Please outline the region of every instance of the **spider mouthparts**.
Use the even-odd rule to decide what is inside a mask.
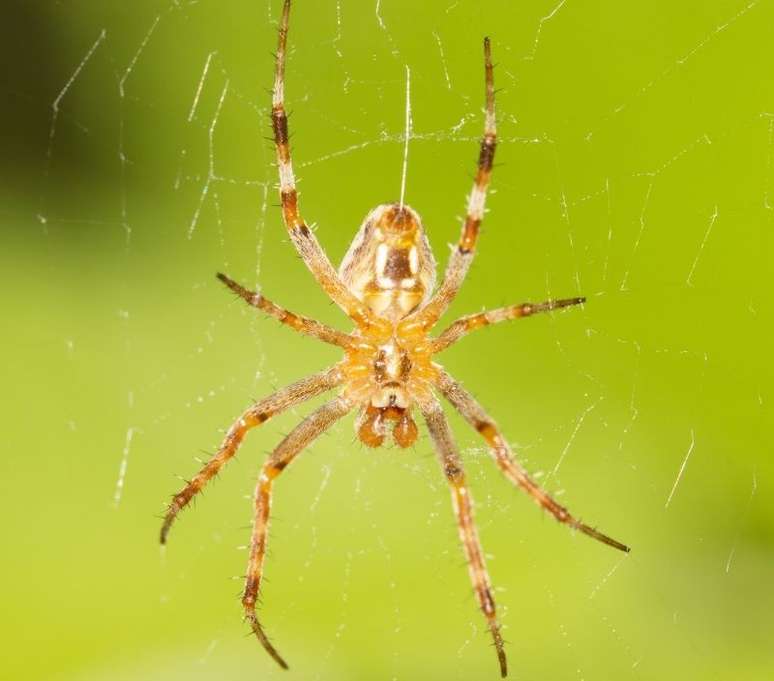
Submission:
[[[385,442],[387,431],[387,421],[395,422],[392,432],[393,440],[400,448],[407,448],[414,444],[418,436],[418,428],[408,409],[394,406],[376,407],[369,405],[360,415],[357,425],[357,436],[364,445],[374,448],[379,447]]]

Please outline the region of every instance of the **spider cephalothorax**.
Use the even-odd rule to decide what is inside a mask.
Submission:
[[[408,447],[417,440],[418,430],[411,413],[416,396],[424,396],[434,372],[431,363],[430,339],[420,330],[411,335],[403,333],[400,322],[427,300],[432,291],[435,280],[435,262],[418,214],[406,205],[382,204],[368,214],[357,234],[339,269],[339,277],[376,317],[372,322],[361,327],[346,352],[346,359],[342,368],[345,376],[344,391],[354,403],[363,405],[356,426],[359,439],[368,446],[377,447],[383,444],[389,433],[399,447]]]
[[[288,667],[265,633],[256,613],[266,551],[273,483],[304,448],[350,411],[359,410],[356,426],[359,440],[369,447],[380,447],[389,437],[401,448],[415,443],[419,431],[411,413],[421,412],[450,488],[460,536],[476,597],[494,642],[502,677],[507,673],[506,658],[490,580],[474,522],[472,501],[460,455],[437,395],[442,395],[483,438],[495,462],[507,479],[523,490],[540,506],[560,522],[619,550],[628,551],[626,546],[578,520],[541,488],[515,459],[508,442],[480,404],[432,358],[478,327],[583,303],[581,297],[515,305],[461,317],[436,336],[429,335],[461,287],[474,255],[496,146],[493,74],[489,40],[484,40],[486,97],[485,127],[478,158],[478,169],[458,244],[453,251],[439,288],[435,288],[435,263],[418,214],[402,202],[380,205],[367,215],[337,273],[300,214],[288,140],[289,136],[284,103],[284,74],[290,0],[285,0],[280,26],[271,117],[277,154],[283,217],[292,242],[321,287],[355,324],[350,334],[286,310],[221,274],[217,277],[244,300],[297,331],[339,347],[345,355],[338,364],[280,390],[250,407],[234,422],[216,454],[170,502],[160,534],[163,544],[177,515],[236,453],[247,432],[275,415],[335,388],[340,394],[311,413],[281,441],[262,466],[255,493],[253,533],[242,601],[246,618],[260,642],[279,665]]]

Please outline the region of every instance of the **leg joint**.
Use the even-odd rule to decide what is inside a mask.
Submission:
[[[272,125],[275,141],[278,144],[287,144],[289,139],[288,132],[288,125],[287,116],[284,110],[275,108],[272,112],[271,117],[272,121]]]
[[[487,135],[482,139],[478,163],[479,168],[486,171],[491,171],[494,159],[496,146],[496,140],[494,136]]]

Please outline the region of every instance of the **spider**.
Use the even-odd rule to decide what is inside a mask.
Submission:
[[[290,0],[285,0],[279,28],[271,118],[279,172],[279,187],[284,221],[293,244],[322,289],[350,317],[356,329],[346,334],[317,321],[292,313],[220,273],[216,277],[246,302],[298,332],[342,348],[345,357],[335,365],[280,390],[251,406],[233,423],[215,455],[169,503],[160,533],[163,545],[177,516],[236,453],[247,432],[279,413],[336,388],[339,395],[311,413],[283,439],[262,466],[254,497],[254,521],[242,605],[252,631],[272,658],[284,669],[288,666],[266,634],[255,612],[266,554],[273,483],[303,449],[350,411],[359,410],[355,425],[358,439],[368,447],[379,447],[390,437],[398,447],[407,448],[416,442],[419,432],[413,417],[415,407],[423,417],[450,488],[460,536],[475,594],[492,636],[502,677],[507,675],[507,662],[491,584],[473,516],[473,504],[459,452],[436,392],[441,394],[483,438],[503,475],[561,523],[626,553],[630,548],[578,520],[543,490],[514,458],[510,446],[495,423],[471,395],[433,357],[479,327],[585,303],[582,297],[519,304],[461,317],[435,337],[428,335],[460,290],[474,255],[496,148],[495,97],[490,41],[484,38],[485,86],[485,120],[475,179],[458,245],[451,255],[440,285],[435,291],[435,262],[418,214],[402,202],[379,205],[366,216],[337,273],[300,213],[289,146],[288,122],[284,104],[284,80]]]

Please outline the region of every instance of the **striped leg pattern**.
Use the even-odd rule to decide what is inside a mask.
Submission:
[[[524,303],[500,308],[466,316],[455,321],[440,334],[431,344],[431,352],[436,353],[441,352],[474,330],[489,325],[512,320],[575,305],[584,303],[586,299],[582,297],[576,298],[552,300],[539,303]]]
[[[272,658],[283,668],[287,669],[288,665],[270,641],[257,617],[256,608],[263,572],[263,566],[266,553],[273,482],[288,465],[295,459],[296,455],[351,410],[352,404],[342,396],[327,403],[312,413],[290,432],[272,453],[262,468],[254,496],[255,514],[245,586],[242,601],[246,619],[250,624],[255,635]]]
[[[550,513],[560,522],[620,551],[629,552],[629,547],[585,524],[571,515],[568,510],[556,501],[532,479],[524,469],[514,458],[509,445],[502,435],[496,424],[470,394],[444,370],[436,365],[439,371],[436,386],[469,424],[479,432],[486,442],[492,456],[504,475],[516,486],[524,490],[537,504]]]
[[[160,535],[160,542],[165,545],[171,527],[178,515],[204,487],[236,453],[248,431],[260,425],[275,415],[332,389],[342,383],[341,371],[338,365],[324,371],[301,380],[285,388],[262,400],[245,411],[229,429],[219,449],[204,466],[179,493],[174,496],[166,511]]]
[[[480,144],[477,172],[472,190],[468,199],[467,212],[458,244],[453,252],[444,274],[443,280],[433,299],[415,315],[425,330],[431,328],[443,314],[456,296],[461,287],[474,256],[475,249],[485,209],[485,202],[494,160],[497,139],[495,113],[495,96],[490,39],[484,39],[486,104],[484,134]]]
[[[352,341],[351,336],[310,318],[293,313],[269,300],[259,293],[250,291],[222,273],[218,273],[216,277],[250,305],[257,308],[291,328],[302,334],[310,336],[327,343],[343,348],[349,347]]]
[[[420,406],[452,494],[453,506],[457,517],[460,539],[465,552],[470,576],[479,605],[485,617],[493,639],[499,663],[501,676],[507,676],[507,662],[499,623],[497,619],[491,584],[473,516],[473,501],[466,482],[461,460],[446,417],[440,404],[434,396]]]
[[[299,209],[298,197],[290,152],[288,120],[284,102],[285,67],[290,6],[290,0],[285,0],[280,21],[271,117],[279,174],[280,194],[284,221],[290,236],[300,256],[328,296],[359,326],[368,326],[373,317],[368,308],[351,293],[343,283],[313,234],[303,219]]]

